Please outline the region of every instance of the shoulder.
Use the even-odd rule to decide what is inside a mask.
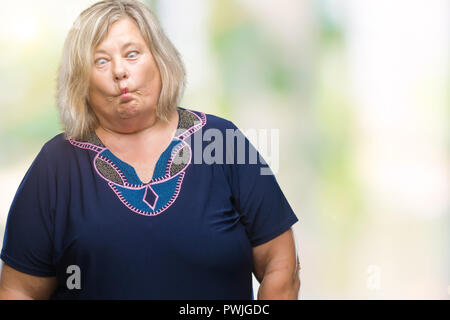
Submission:
[[[56,135],[45,143],[41,149],[41,153],[43,153],[46,155],[54,155],[58,154],[60,155],[64,153],[66,151],[73,150],[73,148],[68,140],[67,140],[64,132],[63,132]]]
[[[63,132],[56,135],[52,138],[46,142],[45,142],[37,156],[36,161],[40,164],[43,160],[50,167],[54,168],[59,167],[59,164],[67,164],[73,157],[76,151],[73,145],[67,140],[64,132]]]
[[[44,143],[39,152],[35,156],[28,169],[25,178],[29,181],[40,181],[39,183],[43,184],[43,181],[48,181],[50,177],[62,172],[60,168],[64,168],[68,164],[71,157],[70,149],[71,147],[69,142],[65,138],[64,133],[60,133]]]
[[[223,117],[215,114],[208,113],[198,110],[195,109],[179,108],[183,111],[191,113],[196,115],[197,116],[204,122],[203,127],[204,130],[209,129],[216,129],[220,130],[231,129],[235,129],[237,128],[233,122],[229,119],[227,117]]]

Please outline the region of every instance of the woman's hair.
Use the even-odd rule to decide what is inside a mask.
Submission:
[[[112,23],[122,18],[127,17],[131,18],[137,23],[142,35],[150,49],[160,72],[162,85],[157,107],[157,115],[160,119],[167,120],[171,112],[178,104],[183,94],[186,82],[185,68],[179,53],[164,33],[152,12],[143,4],[135,0],[106,0],[95,3],[80,14],[71,28],[65,41],[60,65],[58,70],[56,99],[61,121],[67,138],[80,139],[86,138],[91,131],[97,126],[98,120],[89,104],[88,99],[90,73],[93,63],[93,54],[95,49],[105,38]]]

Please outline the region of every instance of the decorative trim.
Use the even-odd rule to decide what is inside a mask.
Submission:
[[[127,183],[127,179],[120,169],[114,162],[107,158],[101,155],[101,153],[97,154],[96,158],[101,160],[105,162],[110,165],[119,176],[121,179],[123,183],[123,185],[126,185]],[[101,174],[96,164],[96,166],[95,165],[97,172],[103,176],[102,172]],[[95,163],[96,163],[96,159],[95,158]]]
[[[167,203],[160,209],[156,211],[151,212],[149,211],[144,211],[139,209],[135,207],[131,204],[124,198],[122,194],[113,183],[109,182],[108,184],[118,197],[121,202],[130,210],[141,215],[148,216],[154,216],[158,215],[163,212],[171,206],[175,201],[180,193],[182,182],[184,178],[185,173],[184,172],[179,175],[175,190],[173,194]],[[155,205],[156,207],[156,203],[155,201]]]
[[[147,183],[137,184],[130,184],[125,174],[113,160],[108,158],[101,154],[105,150],[109,150],[93,132],[94,137],[85,141],[77,141],[73,139],[67,139],[75,147],[92,151],[96,153],[93,162],[94,169],[101,178],[106,181],[109,186],[117,196],[122,203],[130,210],[141,215],[148,216],[156,216],[163,212],[172,205],[177,198],[181,190],[182,183],[188,167],[192,162],[192,151],[191,147],[184,139],[201,129],[206,123],[206,117],[205,113],[199,112],[198,113],[185,109],[178,109],[179,113],[179,117],[186,117],[183,113],[185,112],[196,117],[199,121],[193,121],[193,125],[178,135],[174,137],[170,145],[176,140],[180,142],[173,147],[171,151],[165,167],[165,175],[151,180]],[[147,211],[139,209],[132,205],[122,193],[118,187],[134,191],[141,191],[145,188],[144,195],[141,202],[153,210]],[[159,209],[155,211],[160,195],[151,186],[161,184],[168,182],[176,178],[175,187],[171,184],[171,195],[169,200]],[[189,159],[182,169],[171,175],[171,170],[174,159],[182,148],[186,148],[185,152],[189,152]],[[124,184],[117,183],[117,176],[114,181],[101,173],[97,165],[97,159],[103,161],[115,171]],[[153,206],[145,200],[150,187],[156,197]],[[182,118],[179,118],[179,122],[177,130],[181,129]],[[134,169],[134,168],[125,162],[121,161],[126,165]],[[95,144],[96,140],[101,145]],[[110,176],[114,173],[109,172]]]
[[[99,152],[99,153],[105,150],[107,148],[105,147],[101,147],[88,142],[80,142],[70,138],[70,139],[67,140],[73,145],[80,148],[90,150],[95,152]]]

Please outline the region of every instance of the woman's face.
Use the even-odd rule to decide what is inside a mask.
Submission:
[[[157,104],[161,89],[161,80],[160,73],[152,54],[135,22],[129,18],[122,18],[111,25],[106,38],[94,49],[94,63],[91,71],[89,95],[89,102],[103,127],[123,133],[130,133],[145,127],[150,119],[154,118]],[[127,95],[122,92],[129,92]]]

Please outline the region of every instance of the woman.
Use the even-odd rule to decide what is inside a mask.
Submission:
[[[70,31],[66,40],[58,76],[57,100],[64,131],[46,143],[27,172],[15,196],[8,217],[1,257],[4,262],[0,283],[0,299],[252,299],[252,271],[261,284],[258,299],[297,299],[300,284],[298,273],[299,268],[291,226],[298,220],[281,191],[273,175],[261,175],[262,164],[237,163],[240,155],[234,141],[244,141],[246,159],[254,149],[233,123],[222,118],[178,106],[184,87],[185,71],[177,51],[166,37],[149,9],[137,1],[100,1],[81,13]],[[212,146],[200,136],[200,143],[194,143],[199,135],[209,130],[228,138],[220,146],[215,139],[214,163],[206,159],[194,162],[195,154],[205,155]],[[236,133],[229,138],[229,129]]]

